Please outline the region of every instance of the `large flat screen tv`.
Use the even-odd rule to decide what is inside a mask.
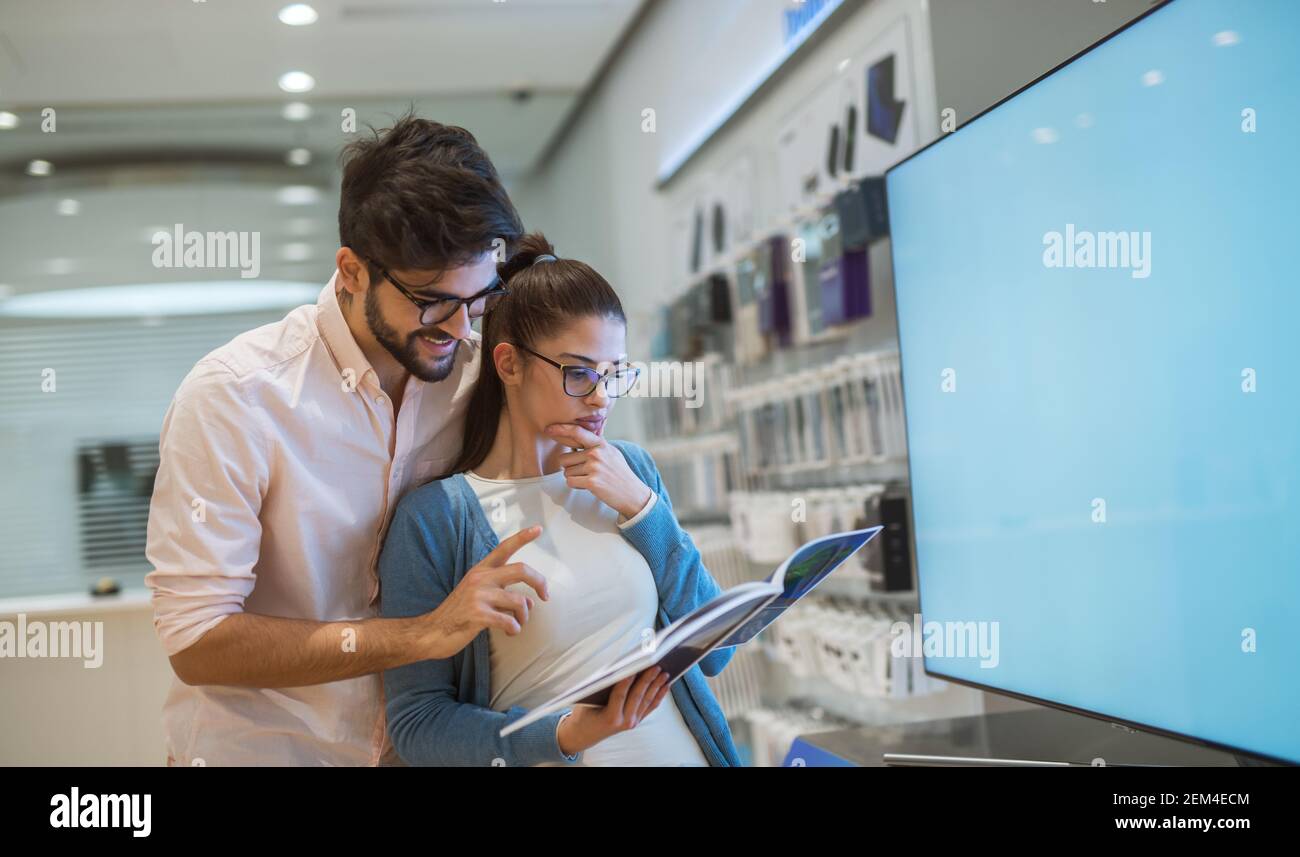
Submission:
[[[1300,49],[1300,2],[1289,0],[1172,0],[1147,14],[891,169],[887,177],[908,443],[915,545],[926,669],[930,674],[1249,754],[1300,763]]]

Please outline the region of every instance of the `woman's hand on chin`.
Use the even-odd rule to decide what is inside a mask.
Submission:
[[[651,490],[631,469],[619,449],[609,444],[601,437],[578,425],[558,423],[547,427],[546,434],[557,442],[576,450],[560,455],[559,462],[564,469],[566,482],[570,487],[588,490],[604,503],[617,511],[626,519],[634,517],[650,500]]]

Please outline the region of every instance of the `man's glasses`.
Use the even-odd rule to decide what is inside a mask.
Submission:
[[[508,290],[498,282],[482,292],[468,298],[460,298],[448,297],[429,300],[420,298],[412,293],[415,287],[405,285],[397,280],[385,269],[379,268],[379,274],[390,283],[419,309],[421,325],[435,325],[446,321],[458,313],[462,305],[467,306],[470,320],[480,318],[496,304],[504,296],[508,294]]]
[[[633,388],[639,376],[639,368],[630,366],[618,366],[602,374],[587,366],[579,364],[562,364],[524,346],[518,344],[517,347],[559,369],[562,373],[565,394],[571,397],[583,398],[589,396],[603,380],[607,396],[611,398],[626,396]]]

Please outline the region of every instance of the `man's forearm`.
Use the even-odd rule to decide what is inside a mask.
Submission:
[[[173,667],[180,679],[190,685],[211,684],[252,687],[297,687],[349,679],[440,656],[436,641],[438,632],[426,617],[368,619],[353,621],[322,622],[235,612],[224,619],[193,644],[170,658]]]

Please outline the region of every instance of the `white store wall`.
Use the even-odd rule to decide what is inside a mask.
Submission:
[[[658,321],[658,309],[679,295],[689,283],[675,271],[671,224],[674,214],[707,176],[724,171],[739,157],[749,155],[754,165],[753,197],[760,230],[777,216],[778,187],[775,142],[787,118],[837,72],[836,67],[898,18],[908,19],[919,82],[915,108],[925,140],[937,132],[924,0],[846,0],[840,23],[802,57],[784,68],[777,82],[710,141],[661,192],[656,187],[659,168],[683,134],[674,110],[680,89],[709,74],[719,57],[742,49],[731,29],[700,26],[698,5],[685,0],[667,0],[652,6],[551,158],[535,176],[519,181],[513,192],[528,227],[543,229],[562,255],[584,259],[605,275],[619,292],[629,316],[629,352],[645,355]],[[717,0],[711,7],[720,21],[743,12],[747,0]],[[887,340],[892,329],[892,302],[880,306],[872,323]],[[652,108],[669,142],[642,130],[642,110]],[[614,430],[636,439],[635,427],[628,421],[614,423]],[[689,118],[698,122],[699,109]]]

